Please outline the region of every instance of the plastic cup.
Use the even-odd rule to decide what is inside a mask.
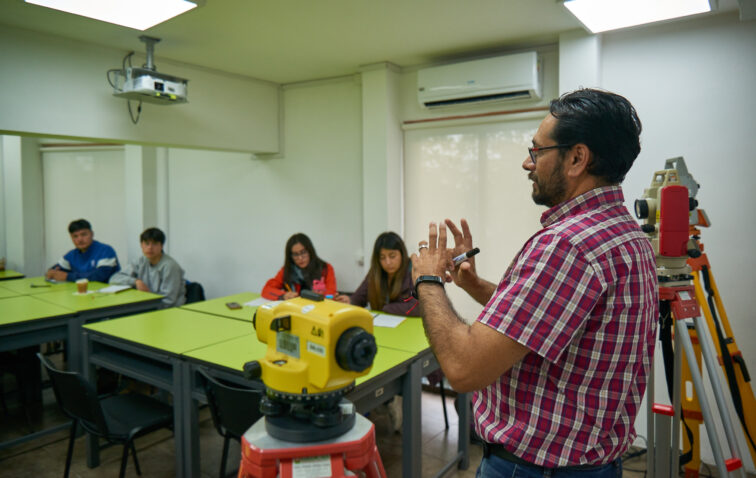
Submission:
[[[90,282],[86,279],[80,279],[76,281],[77,291],[80,294],[86,294],[87,292],[88,286],[88,282]]]

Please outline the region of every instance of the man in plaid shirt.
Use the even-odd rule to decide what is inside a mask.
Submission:
[[[533,184],[532,199],[548,208],[541,217],[542,228],[525,243],[497,286],[477,276],[473,258],[455,268],[450,258],[473,248],[468,223],[463,218],[460,229],[448,219],[438,227],[431,222],[428,242],[421,241],[419,253],[413,256],[413,272],[427,336],[444,373],[455,391],[472,392],[476,431],[484,441],[484,455],[477,477],[514,476],[515,469],[524,476],[560,476],[589,474],[599,478],[621,475],[621,456],[635,438],[634,421],[644,393],[653,352],[658,305],[658,288],[654,250],[625,207],[620,184],[640,151],[641,124],[632,105],[623,96],[584,88],[551,101],[550,111],[537,130],[523,166]],[[457,316],[444,292],[444,282],[451,279],[485,307],[475,323],[468,325]],[[454,238],[455,249],[447,249],[447,226]]]

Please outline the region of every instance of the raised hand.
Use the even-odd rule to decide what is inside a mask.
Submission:
[[[450,250],[450,257],[454,257],[473,249],[473,242],[468,223],[465,219],[460,219],[461,231],[450,219],[446,219],[445,223],[454,238],[455,247]],[[449,267],[449,274],[454,283],[465,289],[478,283],[478,278],[475,266],[475,258],[472,256],[455,268],[452,262]]]

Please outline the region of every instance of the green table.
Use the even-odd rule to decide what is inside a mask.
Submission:
[[[26,278],[3,282],[2,287],[24,295],[33,295],[54,292],[65,291],[76,292],[76,287],[75,283],[66,281],[56,282],[49,282],[45,280],[44,276],[37,276],[39,277]],[[95,290],[106,286],[107,284],[96,282],[92,282],[88,285],[90,290]]]
[[[48,303],[31,296],[17,296],[0,299],[0,347],[0,351],[13,350],[49,341],[64,339],[66,334],[68,319],[74,315],[73,311],[57,305]]]
[[[125,315],[158,307],[163,296],[133,290],[129,290],[113,295],[98,294],[74,295],[76,284],[68,282],[52,284],[45,282],[43,277],[3,281],[1,289],[17,296],[0,299],[0,351],[13,350],[56,340],[67,340],[68,368],[75,370],[82,370],[82,327],[86,322]],[[0,444],[0,448],[13,446],[55,429],[51,429]],[[98,289],[107,285],[99,282],[90,282],[90,288]],[[49,287],[31,287],[30,284],[41,285],[49,285]]]
[[[170,391],[174,397],[174,421],[176,464],[176,475],[183,477],[199,476],[199,451],[197,401],[205,398],[197,372],[198,367],[207,368],[214,376],[241,384],[251,384],[242,374],[243,363],[263,357],[268,345],[259,342],[249,322],[189,309],[191,305],[185,307],[163,310],[85,326],[86,345],[85,350],[85,374],[92,377],[95,366],[103,367]],[[361,412],[366,412],[398,394],[403,395],[403,476],[411,477],[422,475],[421,424],[421,378],[439,367],[428,347],[420,319],[408,318],[397,329],[375,328],[378,351],[371,373],[356,380],[356,386],[347,396]],[[469,427],[461,426],[458,459],[466,468]],[[225,302],[245,300],[238,295],[217,299],[211,305],[226,314]],[[88,464],[95,466],[99,458],[91,445],[88,449]],[[462,400],[460,410],[464,413],[469,405],[469,396],[461,394]],[[460,423],[468,423],[465,417],[460,416]]]
[[[170,308],[84,326],[85,347],[84,352],[85,363],[90,364],[84,368],[86,378],[94,377],[94,366],[104,367],[173,393],[176,476],[183,477],[199,476],[199,471],[188,466],[192,461],[190,449],[191,435],[197,433],[197,411],[191,397],[192,371],[187,361],[182,358],[182,354],[240,337],[252,335],[251,323],[180,308]],[[88,463],[90,467],[98,465],[99,454],[90,437],[88,441]]]
[[[420,318],[408,317],[396,328],[373,327],[378,348],[372,369],[368,374],[357,379],[355,388],[345,396],[354,403],[359,412],[366,413],[399,393],[403,396],[402,448],[403,452],[402,467],[404,477],[422,476],[421,424],[421,378],[439,367],[430,350]],[[259,343],[254,333],[248,335],[186,353],[185,357],[193,363],[193,370],[203,366],[212,375],[230,382],[250,386],[249,382],[242,375],[243,364],[264,356],[268,344]],[[459,461],[464,469],[468,466],[469,427],[461,426],[459,430],[458,454],[448,467]],[[188,449],[186,469],[199,470],[199,442],[196,433],[192,433],[185,442]],[[195,399],[204,398],[204,391],[199,387],[200,381],[191,373],[192,394]],[[461,406],[460,423],[468,423],[466,412],[469,402],[468,394],[460,394]],[[190,420],[190,429],[194,429],[195,423]],[[193,403],[189,408],[196,408]]]
[[[243,371],[243,365],[248,362],[263,357],[267,350],[267,344],[258,341],[254,333],[251,329],[247,335],[185,353],[185,356],[196,361],[200,364],[210,365],[214,367],[222,367],[238,373]],[[416,356],[409,352],[388,348],[379,348],[370,373],[355,380],[357,385],[365,382],[379,375],[400,364],[412,359]]]
[[[84,326],[87,331],[94,332],[101,336],[110,336],[175,355],[180,355],[196,349],[223,342],[236,337],[250,334],[252,330],[251,324],[208,314],[177,308],[170,308]]]
[[[71,288],[62,287],[50,292],[35,294],[37,299],[66,308],[76,312],[76,318],[75,331],[69,337],[68,346],[69,362],[74,370],[80,370],[84,365],[81,352],[83,346],[81,328],[86,323],[99,320],[133,314],[157,308],[162,300],[161,295],[130,289],[113,294],[103,294],[92,292],[81,295],[75,292],[75,283],[66,283],[71,285]],[[91,282],[89,291],[95,291],[107,285],[99,282]],[[67,284],[55,284],[55,286],[64,286]]]
[[[260,298],[260,293],[245,292],[237,294],[204,301],[197,302],[181,306],[182,308],[235,319],[251,322],[257,307],[244,306],[244,304],[253,300]],[[243,306],[241,309],[230,309],[225,305],[231,302],[235,302]]]
[[[380,347],[387,347],[414,353],[419,353],[430,348],[426,337],[421,318],[417,317],[407,317],[400,325],[394,328],[382,327],[375,327],[373,332],[377,343]]]
[[[24,274],[18,272],[13,270],[5,269],[1,271],[0,272],[0,281],[4,281],[6,280],[23,278]]]
[[[66,339],[72,332],[72,327],[74,312],[65,308],[42,301],[33,296],[22,296],[0,299],[0,351],[17,350],[47,342]],[[0,443],[0,449],[12,447],[60,429],[59,426],[51,429],[39,431],[35,430],[22,436]],[[41,376],[37,367],[37,372],[26,378],[41,384]]]
[[[22,295],[22,294],[13,291],[2,287],[1,285],[0,287],[0,299],[2,299],[10,297],[16,297]]]

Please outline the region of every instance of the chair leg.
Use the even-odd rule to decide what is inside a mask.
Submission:
[[[224,441],[221,460],[219,478],[225,478],[226,470],[226,464],[229,445],[229,437],[224,437]]]
[[[68,478],[70,469],[75,438],[76,438],[76,434],[78,422],[75,420],[73,420],[70,426],[69,442],[68,447],[64,474],[64,478]]]
[[[133,455],[134,462],[137,475],[141,476],[141,471],[137,457],[135,446],[133,441],[131,441],[130,444]]]
[[[129,447],[129,442],[125,442],[123,448],[122,457],[120,469],[119,478],[124,478],[128,459],[128,455],[130,446]]]
[[[445,429],[449,430],[449,424],[448,419],[446,402],[445,389],[443,381],[443,376],[440,382],[439,381],[440,390],[440,394],[442,402],[443,413],[444,415]]]

